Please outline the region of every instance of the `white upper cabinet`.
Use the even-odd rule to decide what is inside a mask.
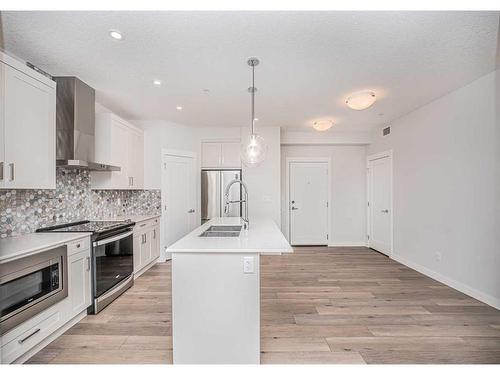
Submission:
[[[55,189],[56,183],[56,151],[55,146],[56,114],[56,83],[6,55],[0,52],[0,181],[0,188],[37,189]]]
[[[202,168],[216,168],[220,167],[221,147],[221,143],[203,142],[202,145]]]
[[[202,142],[202,168],[208,169],[209,168],[221,169],[236,168],[241,168],[240,149],[240,142]]]
[[[240,151],[241,147],[240,143],[232,142],[226,143],[221,143],[221,167],[226,168],[241,168],[241,162]]]
[[[144,142],[143,131],[115,115],[110,113],[96,115],[95,144],[95,161],[120,167],[121,171],[105,172],[92,172],[92,189],[120,189],[124,190],[143,189],[144,158],[143,154],[144,146]]]
[[[142,131],[132,129],[128,133],[128,183],[130,188],[135,189],[142,189],[144,185],[144,135]]]

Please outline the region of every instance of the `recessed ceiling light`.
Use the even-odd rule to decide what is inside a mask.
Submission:
[[[116,40],[122,40],[123,38],[123,36],[121,32],[116,30],[110,30],[109,33],[110,37],[111,37]]]
[[[319,120],[319,121],[315,121],[313,124],[313,128],[318,131],[325,131],[329,129],[334,125],[332,120]]]
[[[176,109],[180,111],[184,108],[181,106],[177,106]]]
[[[159,86],[163,83],[159,80],[153,80],[153,84],[157,86]]]
[[[363,110],[368,108],[374,104],[376,100],[376,96],[374,92],[370,91],[361,91],[363,92],[358,92],[351,95],[346,99],[346,103],[351,109],[358,110]]]

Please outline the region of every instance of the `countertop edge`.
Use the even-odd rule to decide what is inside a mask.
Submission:
[[[67,233],[68,238],[61,239],[55,240],[49,240],[50,237],[47,236],[47,242],[41,242],[41,243],[16,252],[5,256],[0,256],[0,264],[5,263],[28,256],[45,251],[51,248],[55,247],[77,240],[87,237],[90,237],[91,233],[89,232],[73,232],[71,233]],[[49,233],[31,233],[30,235],[36,236],[45,235]]]

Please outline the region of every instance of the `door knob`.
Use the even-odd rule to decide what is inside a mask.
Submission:
[[[194,209],[190,209],[189,211],[188,209],[188,213],[193,213],[196,211]]]
[[[380,211],[383,213],[387,213],[390,211],[387,209],[383,210]]]
[[[293,210],[298,210],[298,208],[294,207],[290,208]]]

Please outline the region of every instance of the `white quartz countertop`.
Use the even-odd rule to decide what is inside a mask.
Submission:
[[[269,219],[251,220],[249,230],[242,229],[239,237],[199,237],[199,235],[212,225],[243,225],[242,220],[238,217],[226,217],[224,218],[214,218],[194,230],[168,248],[166,252],[175,253],[197,252],[204,253],[240,253],[244,252],[273,253],[292,253],[293,250],[274,221]]]
[[[50,249],[69,242],[90,236],[92,234],[85,232],[73,233],[52,232],[48,233],[33,233],[0,239],[0,263],[5,263],[5,262]]]

